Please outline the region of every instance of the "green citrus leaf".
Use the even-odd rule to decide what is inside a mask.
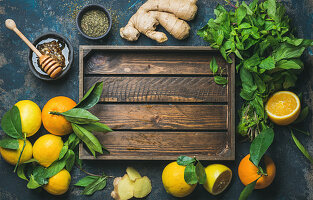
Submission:
[[[240,200],[247,200],[248,196],[251,194],[255,187],[256,183],[258,179],[252,182],[246,186],[245,187],[241,193],[239,199]]]
[[[195,160],[197,159],[186,156],[179,156],[177,160],[177,164],[179,165],[186,166],[189,164],[194,163],[197,161]]]
[[[61,150],[59,156],[59,160],[60,160],[64,157],[68,150],[68,146],[66,145],[64,145]]]
[[[254,139],[250,147],[250,159],[252,163],[256,166],[258,166],[261,159],[269,147],[272,143],[274,138],[274,132],[272,128],[265,128],[267,129],[262,130],[258,136]]]
[[[29,183],[28,181],[27,188],[30,189],[35,189],[42,186],[43,185],[41,185],[35,180],[33,175],[31,175],[30,178]]]
[[[87,176],[81,179],[76,183],[73,185],[81,187],[85,187],[92,183],[93,182],[99,178],[95,176]]]
[[[198,179],[199,184],[205,184],[206,182],[206,175],[205,170],[203,166],[200,162],[199,160],[196,165],[196,172]]]
[[[34,158],[33,158],[29,160],[22,163],[25,164],[34,162],[38,163],[38,161]]]
[[[92,107],[96,104],[97,104],[101,96],[103,89],[103,82],[97,82],[89,89],[82,99],[75,107],[78,108],[88,109]]]
[[[69,148],[70,149],[74,150],[76,146],[80,143],[80,139],[77,137],[75,133],[73,133],[69,136],[68,140]]]
[[[88,148],[93,150],[97,152],[102,154],[103,152],[102,147],[98,139],[90,132],[81,126],[76,124],[71,123],[72,125],[73,130],[78,137],[86,144]]]
[[[289,131],[291,131],[291,135],[293,139],[294,142],[298,148],[302,153],[311,163],[312,165],[313,163],[313,159],[306,149],[305,148],[295,136],[296,135],[294,135],[292,130]]]
[[[19,177],[24,180],[28,181],[28,180],[25,174],[25,165],[20,165],[19,167],[18,165],[17,172],[18,177]]]
[[[0,147],[8,149],[10,149],[14,150],[19,149],[19,144],[18,139],[16,139],[9,137],[4,137],[4,138],[0,140]]]
[[[62,115],[70,122],[78,124],[88,124],[90,123],[99,121],[99,119],[88,111],[84,109],[78,108],[74,108],[72,109],[67,111],[60,114]]]
[[[82,127],[91,132],[95,131],[96,132],[102,132],[104,133],[109,132],[113,132],[111,131],[113,130],[106,125],[98,122],[94,122],[96,123],[93,123],[82,125]]]
[[[74,154],[73,150],[69,149],[67,153],[68,155],[66,163],[66,170],[70,172],[71,171],[73,166],[74,166],[75,162],[75,152]]]
[[[8,112],[6,112],[2,118],[1,123],[1,127],[6,134],[11,137],[17,139],[21,139],[23,138],[21,121],[20,114],[19,110],[17,106],[13,106]]]
[[[195,168],[194,163],[191,163],[187,165],[184,172],[184,179],[186,183],[192,185],[197,183],[198,182],[198,178],[196,172],[196,166]]]
[[[75,153],[76,151],[75,156],[75,164],[79,166],[79,168],[82,168],[82,160],[79,159],[79,155],[76,149]]]
[[[67,163],[69,157],[67,153],[61,160],[58,160],[54,162],[48,167],[46,168],[42,166],[36,166],[32,173],[33,176],[37,183],[43,185],[48,183],[48,178],[49,178],[55,175],[61,171],[63,169],[64,169]]]
[[[84,195],[92,195],[94,192],[99,191],[105,188],[107,183],[107,178],[105,177],[98,177],[98,179],[97,179],[85,187],[85,188],[83,192]]]

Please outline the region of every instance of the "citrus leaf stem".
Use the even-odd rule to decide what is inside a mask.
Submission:
[[[22,154],[26,145],[26,133],[24,133],[23,143],[24,141],[22,149],[19,156],[18,160],[16,164],[13,172],[15,173],[19,164]]]
[[[49,114],[58,115],[62,115],[62,113],[55,111],[50,111]]]
[[[87,171],[82,168],[77,164],[75,164],[81,171],[90,176],[103,177],[103,175],[99,175],[91,173]],[[104,177],[110,178],[114,178],[114,176],[106,176]]]

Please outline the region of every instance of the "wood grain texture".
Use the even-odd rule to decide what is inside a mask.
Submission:
[[[100,101],[103,102],[227,102],[227,87],[215,84],[213,77],[127,77],[121,76],[123,77],[86,77],[84,80],[84,89],[85,93],[95,82],[104,81],[104,89]]]
[[[107,104],[98,104],[91,109],[91,112],[97,116],[100,120],[100,122],[105,123],[113,129],[134,129],[138,130],[142,129],[169,130],[167,129],[182,130],[227,130],[227,105],[180,105],[182,104],[175,105],[160,105],[116,104],[111,105]]]
[[[209,54],[205,51],[184,53],[178,52],[141,52],[139,53],[135,51],[134,52],[124,51],[119,52],[101,51],[100,50],[94,52],[90,58],[85,62],[85,73],[88,74],[155,74],[170,74],[175,75],[179,74],[206,75],[212,75],[212,71],[210,69],[210,63],[214,55],[218,65],[222,68],[223,74],[227,74],[228,65],[229,66],[220,54],[215,53]]]
[[[104,133],[106,134],[101,133],[95,134],[101,142],[110,152],[110,154],[99,155],[97,159],[126,159],[147,160],[145,159],[154,160],[176,160],[178,155],[197,156],[198,159],[204,160],[222,158],[228,158],[231,152],[230,146],[227,134],[227,132],[143,132],[121,131],[114,131],[116,132]],[[89,156],[89,152],[82,147],[80,154],[82,159],[95,159]]]
[[[208,47],[148,46],[80,46],[80,98],[95,82],[104,81],[104,87],[100,102],[90,111],[101,119],[99,121],[108,125],[115,131],[107,134],[95,133],[100,141],[112,154],[106,155],[100,155],[95,159],[81,144],[79,153],[80,159],[120,160],[176,160],[179,155],[195,156],[202,160],[235,160],[235,66],[224,61],[218,52]],[[213,75],[209,68],[213,56],[217,59],[217,63],[223,69],[222,75],[227,77],[229,83],[225,86],[216,85],[213,79]]]

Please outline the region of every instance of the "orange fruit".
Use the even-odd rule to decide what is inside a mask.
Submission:
[[[167,193],[168,193],[176,197],[183,197],[187,196],[192,193],[196,186],[196,184],[192,185],[187,184],[184,179],[184,173],[186,166],[184,166],[178,165],[176,161],[167,165],[164,169],[162,175],[162,179],[163,185]]]
[[[65,193],[69,188],[69,187],[71,180],[71,175],[65,168],[58,173],[50,178],[49,178],[48,182],[49,183],[42,187],[47,191],[47,192],[53,195],[61,195]]]
[[[61,137],[54,135],[50,134],[46,134],[38,138],[35,142],[33,146],[33,156],[39,163],[41,165],[45,167],[48,167],[55,161],[59,158],[59,155],[63,146],[63,142],[61,138]]]
[[[279,91],[281,92],[277,92],[270,97],[266,104],[265,109],[267,113],[267,114],[271,121],[278,125],[286,125],[290,124],[296,120],[300,113],[301,108],[300,101],[297,95],[291,92],[287,91]]]
[[[264,158],[264,164],[265,162],[267,176],[265,175],[264,175],[260,178],[259,179],[260,175],[258,173],[258,168],[249,160],[250,156],[250,154],[249,154],[243,158],[240,163],[238,169],[238,174],[241,181],[245,186],[258,179],[257,183],[256,184],[255,189],[262,189],[268,187],[273,181],[275,177],[276,171],[276,167],[272,159],[269,157],[265,155]]]
[[[64,112],[69,110],[75,107],[76,103],[71,99],[67,97],[63,96],[58,96],[49,100],[45,105],[42,111],[42,121],[44,126],[46,130],[55,135],[57,135],[61,136],[66,135],[72,132],[72,127],[70,123],[63,116],[59,115],[50,114],[51,111],[60,112]]]

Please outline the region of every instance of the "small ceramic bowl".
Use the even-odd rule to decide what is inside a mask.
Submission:
[[[111,28],[112,24],[112,20],[110,15],[106,9],[103,6],[95,4],[91,4],[84,7],[82,9],[78,14],[76,18],[76,24],[77,28],[82,35],[87,38],[93,40],[101,39],[105,37],[109,32]],[[83,16],[86,12],[90,11],[91,10],[99,10],[104,12],[108,18],[109,21],[109,25],[107,31],[102,35],[98,37],[91,37],[86,34],[82,31],[81,24],[81,20]]]
[[[30,48],[28,56],[28,62],[31,72],[38,78],[43,80],[50,81],[57,80],[65,76],[69,70],[73,62],[73,48],[71,44],[68,39],[61,35],[54,32],[48,32],[36,38],[33,43],[34,46],[37,47],[37,45],[45,42],[49,42],[53,40],[56,40],[64,44],[65,46],[62,52],[65,58],[65,66],[62,70],[61,74],[60,74],[55,78],[54,79],[50,77],[49,76],[49,75],[42,70],[39,64],[38,57]]]

